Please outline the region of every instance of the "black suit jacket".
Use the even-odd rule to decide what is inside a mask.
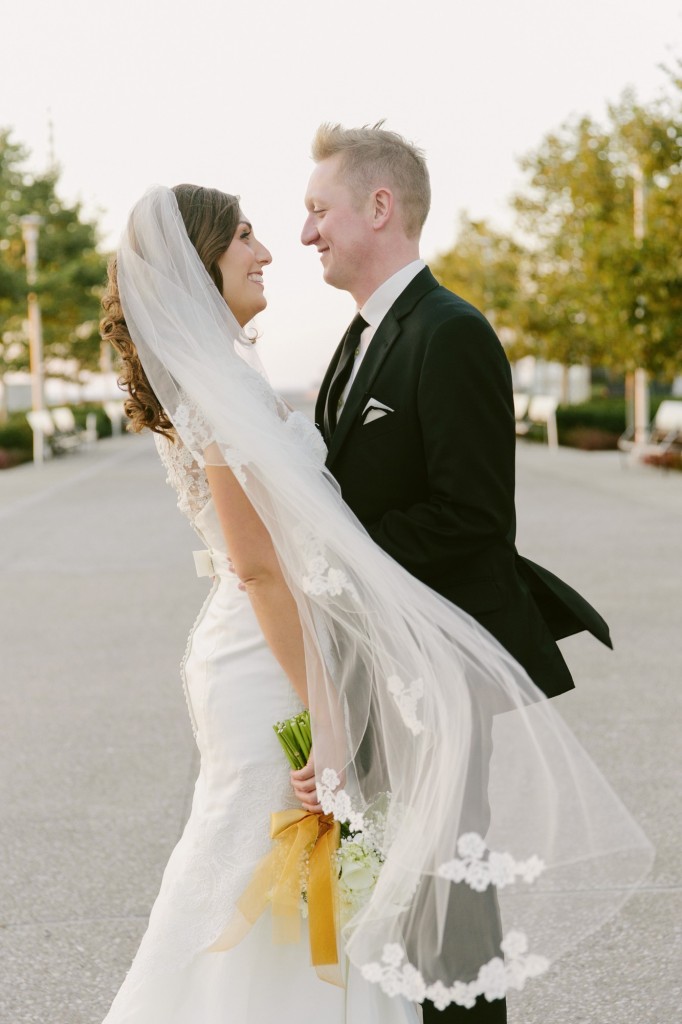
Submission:
[[[339,483],[344,498],[377,543],[411,573],[473,616],[512,653],[544,692],[552,696],[572,687],[574,681],[554,640],[586,629],[610,647],[609,627],[585,599],[551,573],[518,555],[515,548],[515,429],[510,366],[494,330],[479,310],[438,284],[427,267],[412,280],[381,323],[363,359],[328,447],[327,465]],[[316,422],[322,431],[325,398],[340,355],[339,345],[323,381],[316,405]],[[371,397],[395,410],[365,425],[362,414]]]

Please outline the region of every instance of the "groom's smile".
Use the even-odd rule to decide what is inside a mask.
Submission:
[[[301,234],[301,242],[307,246],[314,246],[322,263],[324,280],[330,285],[353,293],[358,278],[363,276],[363,268],[371,241],[371,231],[366,210],[342,178],[343,166],[337,154],[317,164],[312,173],[305,198],[305,204],[308,212]]]

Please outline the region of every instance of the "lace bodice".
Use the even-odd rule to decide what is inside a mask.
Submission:
[[[192,523],[208,502],[211,496],[207,478],[204,469],[199,466],[189,450],[177,436],[174,442],[162,435],[154,433],[157,450],[167,473],[166,482],[176,491],[178,508]]]
[[[205,471],[179,437],[173,442],[164,436],[154,433],[156,447],[167,474],[166,481],[176,491],[178,507],[194,526],[196,519],[211,499],[210,491]],[[283,422],[294,438],[323,466],[326,458],[327,451],[323,440],[315,426],[304,413],[290,410]],[[240,453],[234,450],[227,453],[227,460],[238,479],[243,477]]]

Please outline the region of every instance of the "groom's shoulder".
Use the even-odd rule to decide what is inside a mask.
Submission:
[[[422,295],[421,300],[413,308],[414,319],[422,322],[422,326],[430,326],[433,330],[449,323],[454,327],[461,321],[461,326],[470,326],[495,334],[489,322],[482,312],[474,305],[443,285],[434,277],[430,275],[433,283],[432,287]]]
[[[434,305],[452,315],[471,316],[485,320],[484,315],[477,307],[441,283],[433,274],[432,279],[436,285],[426,296]]]
[[[411,314],[403,323],[405,339],[423,359],[429,359],[438,363],[455,359],[472,359],[479,362],[507,364],[507,358],[502,345],[494,329],[486,317],[476,306],[443,285],[431,275],[432,285],[414,306]]]

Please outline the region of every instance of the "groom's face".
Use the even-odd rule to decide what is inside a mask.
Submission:
[[[304,245],[315,247],[320,255],[324,279],[327,283],[354,295],[364,276],[363,270],[371,256],[375,237],[371,227],[371,204],[358,198],[343,180],[343,168],[340,155],[336,155],[318,163],[311,176],[305,198],[305,203],[308,213],[300,238]]]

